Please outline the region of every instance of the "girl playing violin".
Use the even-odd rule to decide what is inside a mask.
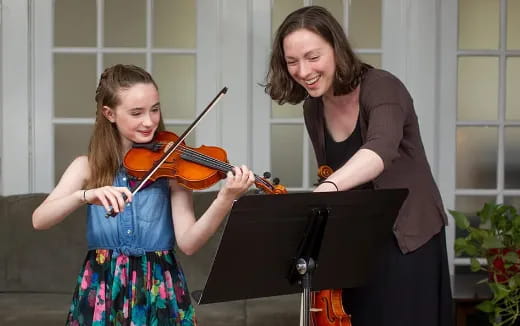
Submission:
[[[418,121],[411,97],[403,84],[391,73],[364,64],[354,53],[341,26],[325,8],[309,5],[288,15],[275,34],[265,92],[281,104],[288,102],[294,104],[304,101],[304,120],[320,166],[328,166],[330,172],[320,176],[324,179],[314,191],[342,191],[361,187],[374,189],[393,188],[409,188],[409,194],[400,211],[393,229],[394,237],[390,238],[379,257],[375,257],[375,268],[366,286],[343,290],[343,302],[346,312],[352,315],[352,326],[404,325],[445,326],[452,324],[450,283],[444,230],[447,220],[440,195],[430,170],[421,140]]]
[[[107,69],[101,75],[95,97],[97,105],[96,120],[89,147],[88,156],[80,156],[69,165],[55,188],[33,214],[34,229],[47,229],[60,222],[78,207],[87,204],[87,232],[88,252],[79,276],[67,320],[67,325],[195,325],[196,321],[184,274],[174,255],[173,248],[175,244],[187,255],[195,253],[212,236],[231,208],[234,201],[253,184],[254,176],[245,165],[227,173],[226,181],[214,201],[197,221],[194,215],[191,191],[179,185],[174,179],[160,178],[144,187],[133,196],[130,190],[130,180],[121,162],[134,143],[146,143],[151,141],[156,133],[164,129],[157,86],[149,73],[136,66],[118,64]],[[106,218],[106,213],[112,210],[117,214],[114,218]]]

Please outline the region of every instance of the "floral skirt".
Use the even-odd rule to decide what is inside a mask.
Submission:
[[[149,252],[142,256],[128,256],[108,250],[97,249],[89,251],[82,269],[78,277],[76,287],[67,320],[66,325],[126,325],[130,326],[151,325],[165,325],[186,326],[197,325],[185,278],[181,268],[177,263],[172,251]]]

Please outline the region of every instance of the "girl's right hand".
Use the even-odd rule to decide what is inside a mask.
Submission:
[[[87,203],[97,205],[103,205],[107,212],[114,211],[115,213],[119,213],[123,211],[125,206],[126,202],[131,202],[133,197],[131,191],[126,187],[103,186],[103,187],[85,190],[84,194],[84,198]]]

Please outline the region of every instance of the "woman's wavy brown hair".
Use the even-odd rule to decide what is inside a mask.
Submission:
[[[266,78],[265,91],[270,97],[281,105],[287,102],[293,104],[301,103],[307,96],[307,91],[290,76],[287,67],[283,47],[283,42],[286,36],[299,29],[306,29],[317,34],[330,44],[334,52],[336,68],[335,77],[333,83],[334,95],[346,95],[358,86],[364,73],[369,66],[364,64],[354,53],[341,26],[333,16],[325,8],[318,6],[307,6],[299,9],[288,15],[277,30],[273,43],[269,69]]]
[[[120,91],[141,83],[146,84],[153,84],[158,91],[158,87],[150,74],[142,68],[132,65],[127,65],[117,64],[108,68],[101,74],[98,86],[96,90],[95,99],[97,104],[96,117],[93,133],[90,140],[88,151],[88,160],[91,173],[87,184],[87,188],[95,188],[107,185],[112,185],[115,175],[121,164],[123,157],[121,139],[119,132],[115,123],[111,123],[103,114],[103,107],[106,106],[115,109],[120,103]],[[164,123],[161,115],[157,131],[164,131]]]

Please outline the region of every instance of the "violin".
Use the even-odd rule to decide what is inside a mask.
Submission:
[[[176,134],[168,131],[157,132],[152,142],[143,144],[134,144],[124,157],[123,164],[129,175],[141,180],[155,167],[155,172],[148,177],[152,181],[162,177],[174,178],[178,183],[191,190],[202,190],[210,187],[225,177],[228,171],[232,171],[234,166],[229,164],[225,150],[218,147],[204,145],[197,148],[188,147],[183,140],[159,166],[158,163],[179,139]],[[278,194],[287,192],[284,186],[269,181],[255,174],[255,184],[258,189],[269,194]]]
[[[311,292],[311,302],[312,306],[311,311],[311,321],[314,326],[352,326],[351,321],[351,316],[346,313],[343,307],[342,298],[342,289],[328,289],[324,290]],[[333,173],[333,169],[326,165],[323,165],[318,168],[318,176],[321,180],[325,179]]]
[[[342,289],[328,289],[324,290],[311,292],[311,302],[312,306],[311,311],[311,321],[313,326],[352,326],[351,321],[351,316],[346,313],[343,307],[342,298]]]

